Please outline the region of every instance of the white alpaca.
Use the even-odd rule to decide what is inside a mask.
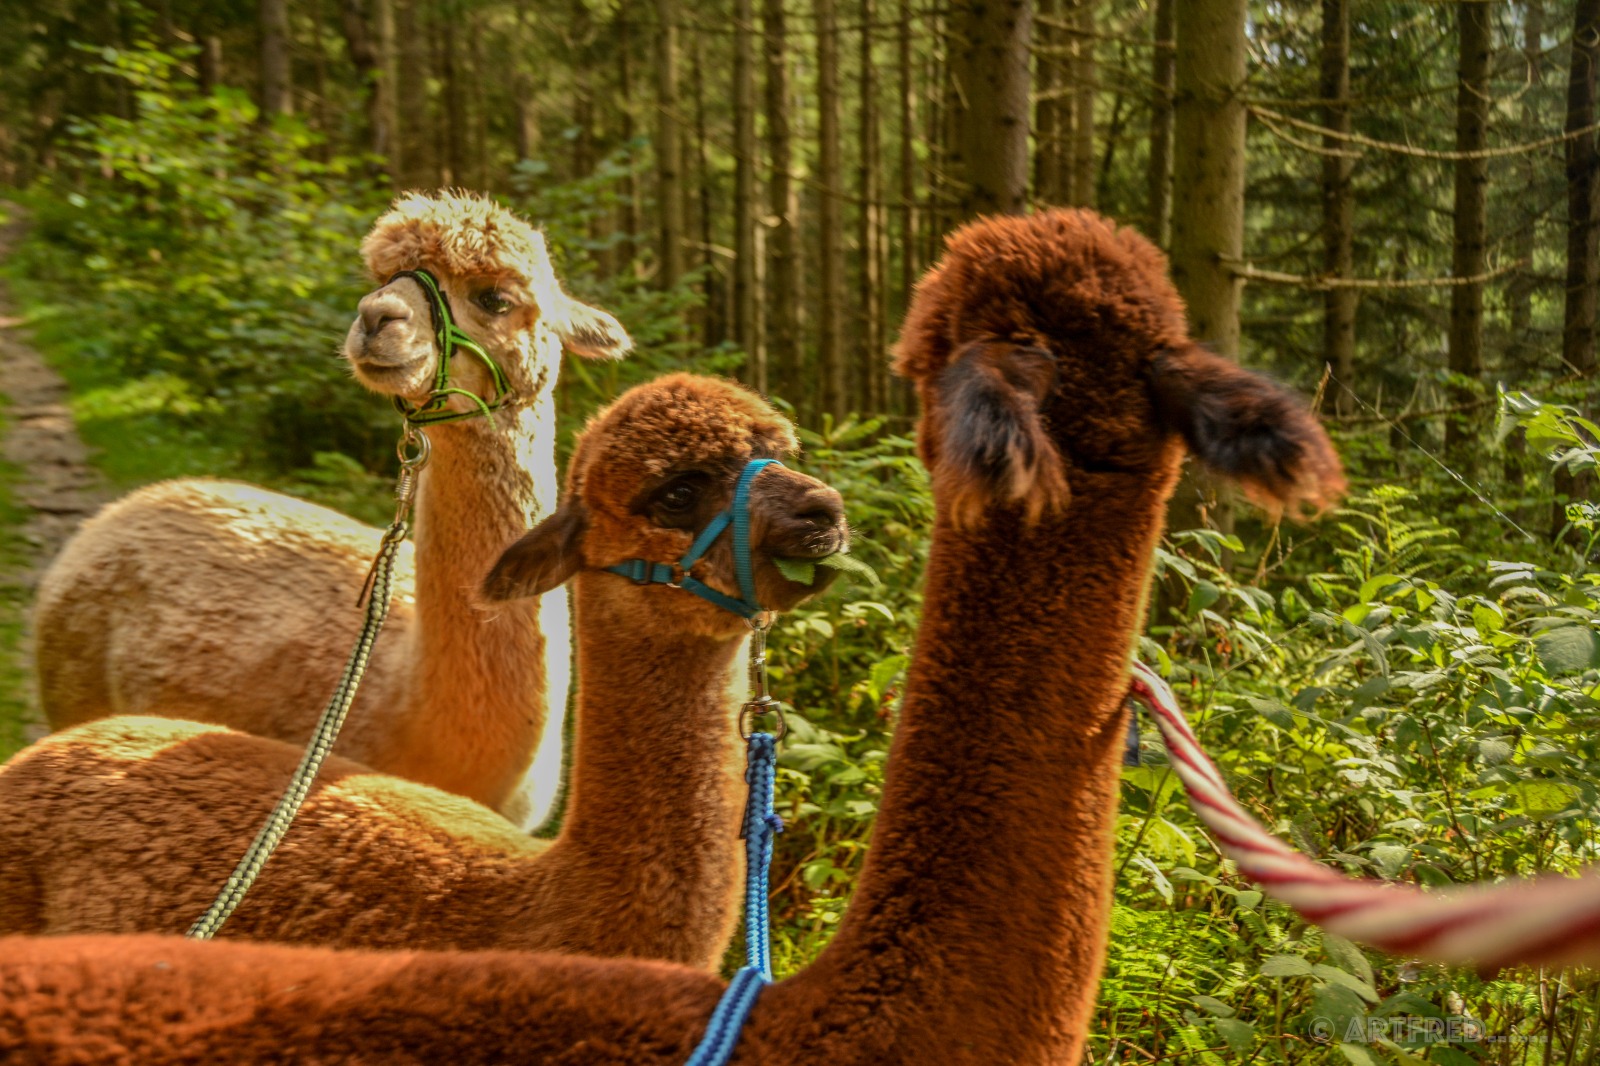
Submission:
[[[486,615],[475,608],[471,592],[508,543],[550,513],[556,501],[554,386],[563,345],[591,357],[621,356],[631,344],[616,319],[567,297],[553,273],[541,234],[492,201],[464,194],[407,195],[379,220],[361,248],[378,288],[363,299],[343,348],[358,381],[374,391],[421,403],[433,387],[439,356],[428,302],[416,278],[391,279],[398,270],[427,270],[437,279],[458,324],[497,361],[513,394],[492,420],[472,418],[429,428],[433,456],[421,475],[415,519],[415,553],[405,546],[396,565],[394,606],[338,745],[338,753],[377,769],[482,801],[524,827],[543,821],[558,789],[562,729],[570,670],[570,625],[563,591]],[[361,621],[355,604],[380,532],[325,508],[249,485],[215,480],[182,480],[148,486],[107,507],[76,534],[41,581],[35,616],[40,703],[55,729],[115,714],[153,714],[215,722],[249,733],[303,744],[341,671]],[[495,386],[480,360],[459,352],[451,362],[451,386],[492,398]],[[452,409],[472,409],[469,398],[452,396]]]

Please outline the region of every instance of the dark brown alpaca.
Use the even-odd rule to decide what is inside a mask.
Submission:
[[[1339,490],[1338,460],[1309,415],[1284,390],[1192,347],[1160,254],[1144,240],[1083,211],[981,221],[952,236],[944,260],[920,285],[901,341],[899,368],[917,382],[923,409],[921,441],[939,503],[921,628],[872,849],[839,935],[807,970],[761,993],[735,1061],[766,1066],[962,1063],[1011,1066],[1077,1062],[1102,962],[1130,647],[1139,624],[1149,561],[1184,447],[1280,506],[1317,505]],[[21,1063],[70,1061],[86,1052],[129,1061],[502,1062],[679,1066],[699,1038],[722,987],[715,979],[663,964],[500,954],[371,954],[101,938],[0,943],[0,1047]]]
[[[684,591],[637,585],[594,568],[636,558],[671,562],[732,495],[733,484],[749,459],[789,456],[796,446],[790,425],[758,397],[726,381],[679,374],[634,389],[593,419],[578,441],[563,505],[508,552],[493,582],[514,595],[539,595],[575,576],[580,687],[572,798],[562,833],[554,842],[531,839],[492,811],[461,797],[335,758],[324,770],[284,845],[225,929],[224,937],[349,947],[507,948],[663,959],[709,968],[721,959],[736,913],[741,762],[735,732],[737,654],[749,630],[741,619]],[[300,752],[280,742],[194,722],[120,716],[54,735],[0,768],[0,933],[181,932],[206,908],[292,774]],[[838,493],[796,470],[769,466],[751,485],[752,546],[762,603],[784,609],[815,590],[784,579],[771,556],[811,557],[835,551],[846,539]],[[698,575],[727,591],[739,588],[725,536]]]

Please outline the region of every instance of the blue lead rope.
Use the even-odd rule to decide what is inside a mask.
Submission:
[[[643,559],[634,559],[606,568],[639,584],[660,584],[675,585],[747,620],[763,612],[756,598],[750,542],[749,496],[751,485],[757,475],[769,465],[783,465],[774,459],[753,459],[747,463],[737,482],[733,500],[728,509],[716,515],[698,535],[685,555],[674,565],[651,562]],[[734,598],[712,588],[690,575],[691,569],[730,525],[732,529],[734,559],[741,598]]]
[[[782,821],[773,808],[775,784],[776,740],[770,733],[756,732],[749,736],[746,778],[749,789],[740,835],[746,842],[745,936],[747,964],[734,976],[712,1015],[704,1036],[685,1066],[724,1066],[730,1061],[746,1019],[763,987],[772,982],[769,935],[769,871],[775,833],[782,831]]]

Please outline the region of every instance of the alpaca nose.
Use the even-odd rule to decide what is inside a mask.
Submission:
[[[394,293],[381,290],[369,294],[358,303],[358,310],[367,338],[373,337],[392,323],[407,321],[411,316],[411,310],[404,300]]]
[[[800,558],[818,558],[842,550],[848,542],[842,497],[834,489],[806,478],[810,484],[794,484],[787,486],[771,525],[767,547],[776,554]]]
[[[837,491],[827,486],[819,485],[810,489],[796,504],[792,515],[796,521],[819,530],[831,529],[843,524],[844,510],[842,498]]]

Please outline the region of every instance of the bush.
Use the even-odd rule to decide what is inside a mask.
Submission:
[[[126,80],[134,92],[135,118],[98,115],[73,125],[60,172],[31,189],[27,198],[36,224],[21,254],[21,271],[54,287],[88,356],[102,365],[107,378],[136,379],[163,374],[187,383],[191,418],[234,440],[267,442],[248,448],[247,460],[284,470],[310,465],[316,452],[339,450],[377,459],[394,433],[384,406],[351,386],[336,350],[366,285],[354,249],[386,196],[363,175],[364,161],[343,157],[317,162],[318,143],[299,120],[285,116],[264,127],[251,100],[235,88],[198,96],[175,83],[177,59],[152,49],[95,51],[99,70]]]

